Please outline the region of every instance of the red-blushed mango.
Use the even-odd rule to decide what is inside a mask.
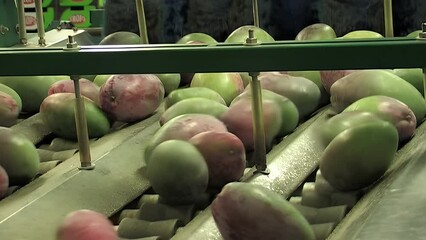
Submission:
[[[244,145],[238,137],[231,133],[227,132],[220,132],[209,131],[200,133],[191,138],[189,141],[191,143],[199,150],[207,164],[209,173],[209,187],[220,188],[226,184],[233,181],[238,181],[243,175],[246,164],[246,158]]]
[[[320,76],[321,82],[325,90],[329,93],[330,93],[331,86],[337,81],[342,78],[358,70],[323,70],[325,71],[320,71]]]
[[[416,118],[414,114],[410,108],[405,104],[397,99],[385,96],[376,95],[374,96],[366,97],[359,100],[355,102],[346,108],[343,112],[356,111],[364,111],[374,113],[382,119],[391,123],[397,128],[399,136],[400,142],[403,142],[411,139],[414,134],[417,125]]]
[[[128,74],[124,75],[114,75],[109,78],[101,88],[99,97],[102,110],[108,114],[113,120],[130,123],[142,120],[154,113],[163,101],[165,92],[164,87],[160,79],[153,74]]]
[[[154,148],[149,158],[149,162],[147,166],[147,176],[155,192],[159,194],[162,199],[166,202],[175,205],[186,205],[194,203],[206,190],[208,185],[209,175],[208,167],[202,155],[195,146],[187,141],[181,140],[168,140],[161,143]]]
[[[303,215],[290,203],[282,196],[270,190],[258,185],[247,183],[234,182],[226,185],[213,201],[211,207],[212,214],[215,222],[224,240],[260,240],[274,240],[278,239],[283,240],[315,240],[315,235],[313,229]]]
[[[6,85],[0,83],[0,92],[3,92],[11,96],[16,102],[17,103],[19,112],[21,112],[22,108],[22,100],[21,98],[16,91]]]
[[[149,141],[145,149],[144,154],[144,159],[147,164],[149,164],[149,157],[153,149],[159,144],[165,141],[174,139],[179,140],[183,140],[187,141],[192,137],[202,132],[209,131],[227,132],[228,131],[224,123],[218,119],[212,116],[204,114],[183,114],[172,119],[159,128],[152,138]]]
[[[119,240],[118,235],[113,225],[108,218],[100,213],[90,210],[83,209],[69,213],[60,224],[57,230],[56,237],[57,240],[93,240],[97,239],[102,240]]]
[[[310,41],[317,40],[332,40],[337,38],[336,34],[333,28],[330,26],[326,24],[322,23],[316,23],[308,26],[302,29],[297,35],[295,39],[296,40],[300,41],[305,40],[312,40]]]
[[[18,119],[19,115],[19,108],[18,104],[13,97],[6,93],[2,92],[0,92],[0,126],[6,127],[10,127],[16,123]]]
[[[86,97],[90,99],[99,105],[99,93],[100,89],[96,84],[91,81],[83,78],[79,80],[80,92],[81,95]],[[71,93],[75,93],[74,85],[74,81],[70,80],[63,80],[53,83],[48,90],[48,95],[51,95],[57,93],[65,93],[63,92]]]

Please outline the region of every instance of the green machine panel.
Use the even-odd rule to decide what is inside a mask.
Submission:
[[[14,1],[8,0],[0,0],[0,7],[3,11],[0,15],[0,47],[9,47],[14,45],[19,42],[19,36],[16,30],[16,27],[18,23],[18,19],[16,7]]]

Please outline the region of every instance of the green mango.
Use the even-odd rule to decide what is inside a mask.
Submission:
[[[93,82],[97,75],[81,75],[80,78],[83,78]]]
[[[380,34],[376,32],[368,30],[357,30],[350,32],[339,38],[344,39],[355,39],[380,38],[384,38],[383,35]]]
[[[391,72],[405,80],[411,84],[423,95],[424,95],[424,79],[423,70],[420,68],[412,68],[408,69],[395,69]]]
[[[424,98],[416,88],[403,79],[386,70],[361,70],[350,74],[342,78],[331,86],[330,92],[331,94],[331,104],[335,111],[340,112],[342,111],[351,104],[362,98],[375,95],[381,95],[394,98],[406,104],[415,113],[417,124],[421,123],[426,114],[426,103]]]
[[[165,123],[178,116],[185,114],[192,113],[205,114],[213,116],[219,118],[228,108],[228,107],[211,99],[196,97],[194,98],[189,98],[178,102],[166,110],[161,116],[160,121],[160,125],[164,125]]]
[[[211,210],[213,218],[220,232],[224,239],[265,240],[279,239],[286,240],[312,240],[316,239],[313,229],[305,217],[289,202],[281,195],[262,186],[250,183],[238,182],[232,182],[224,186],[222,190],[213,201],[211,205]]]
[[[336,34],[333,28],[326,24],[322,23],[316,23],[306,27],[299,32],[296,37],[295,40],[301,41],[302,40],[329,40],[336,39]]]
[[[248,74],[250,73],[244,72],[240,72],[240,75],[243,82],[244,87],[245,87],[252,81],[252,77]]]
[[[153,149],[147,168],[147,176],[153,189],[158,193],[163,200],[170,204],[183,205],[192,204],[197,201],[198,197],[206,191],[208,184],[209,176],[208,167],[202,155],[193,144],[183,140],[168,140],[161,143]]]
[[[97,86],[102,87],[102,84],[103,86],[106,82],[112,75],[97,75],[94,79],[93,81]]]
[[[43,121],[50,129],[54,134],[60,137],[71,140],[77,140],[77,134],[75,116],[75,106],[76,102],[74,93],[57,93],[47,97],[42,103],[40,107],[40,114]],[[110,122],[106,115],[96,104],[96,103],[85,97],[82,97],[84,102],[89,138],[101,137],[108,133],[110,129]]]
[[[321,96],[321,97],[319,101],[319,106],[323,106],[329,104],[330,102],[330,95],[324,87],[321,80],[321,72],[319,71],[290,71],[286,73],[292,76],[301,77],[305,78],[310,80],[317,85],[320,90]]]
[[[207,34],[203,33],[191,33],[184,36],[178,41],[177,40],[177,44],[187,44],[193,42],[198,42],[210,44],[214,44],[218,43],[214,38]]]
[[[411,38],[416,38],[420,35],[419,34],[423,32],[422,30],[418,30],[414,31],[408,34],[406,37]]]
[[[16,102],[17,103],[19,112],[23,111],[22,110],[22,102],[21,98],[16,91],[6,85],[0,83],[0,92],[3,92],[11,96]]]
[[[366,123],[362,125],[353,127],[342,132],[333,139],[324,151],[319,162],[319,168],[323,177],[335,188],[341,191],[348,191],[359,190],[368,187],[379,179],[386,171],[392,162],[398,149],[398,133],[395,127],[390,123],[385,121]]]
[[[269,42],[275,42],[274,38],[264,30],[258,27],[250,25],[246,25],[240,27],[235,30],[229,35],[225,41],[225,43],[245,43],[249,33],[248,33],[250,29],[254,30],[254,36],[257,38],[258,42],[268,43]]]
[[[224,105],[226,105],[225,101],[221,95],[215,91],[209,88],[205,87],[191,87],[189,88],[185,88],[177,89],[171,92],[167,97],[164,104],[166,110],[178,102],[187,99],[195,97],[200,97],[208,99],[213,100]]]
[[[42,102],[48,95],[48,91],[51,85],[56,82],[62,80],[71,78],[68,76],[14,76],[12,77],[0,77],[0,83],[6,85],[14,90],[20,97],[22,101],[22,111],[29,113],[35,113],[39,111],[39,107]]]
[[[9,186],[22,186],[28,183],[39,173],[40,167],[40,159],[36,148],[32,142],[20,133],[10,128],[0,127],[0,164],[6,171],[9,177]]]
[[[180,85],[181,79],[181,75],[178,73],[169,73],[167,74],[155,74],[161,81],[164,87],[166,97],[171,91],[176,90]]]
[[[115,32],[110,34],[102,39],[99,44],[100,45],[125,45],[140,44],[141,40],[140,36],[132,32],[122,31],[118,31],[120,32]]]

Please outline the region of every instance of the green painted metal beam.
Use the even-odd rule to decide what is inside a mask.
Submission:
[[[313,42],[282,41],[254,46],[245,46],[236,44],[200,45],[143,45],[121,46],[84,46],[78,51],[65,51],[61,48],[44,48],[32,49],[24,48],[20,49],[8,48],[0,49],[0,61],[2,65],[0,76],[33,75],[117,74],[132,73],[162,73],[185,72],[246,72],[290,70],[328,70],[351,69],[421,68],[426,68],[426,40],[399,38],[392,38],[388,39],[354,40],[344,40]],[[21,67],[23,62],[31,63],[31,67]]]

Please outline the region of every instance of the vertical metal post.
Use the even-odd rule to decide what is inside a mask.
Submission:
[[[42,5],[42,0],[35,0],[36,13],[37,31],[39,39],[38,43],[39,43],[40,46],[46,46],[45,37],[44,21]]]
[[[258,6],[258,1],[256,0],[252,0],[253,10],[254,26],[259,27],[260,27],[259,15]]]
[[[148,36],[147,28],[146,24],[146,20],[145,16],[143,0],[136,0],[136,6],[138,21],[139,30],[142,44],[147,44],[149,43]]]
[[[388,37],[394,37],[393,22],[393,15],[392,4],[392,0],[384,0],[384,11],[385,29],[385,36]]]
[[[17,5],[18,21],[19,31],[20,43],[23,44],[27,44],[27,35],[26,28],[25,15],[25,11],[23,1],[25,0],[17,0]]]
[[[416,39],[424,41],[426,40],[426,23],[422,23],[422,32],[420,32],[418,38]],[[423,80],[424,96],[426,100],[426,68],[424,65],[423,70]]]
[[[84,100],[81,96],[79,80],[81,78],[77,75],[71,75],[71,79],[74,83],[74,88],[76,100],[75,105],[75,115],[77,136],[79,149],[80,161],[81,165],[79,169],[84,170],[90,170],[94,169],[94,165],[91,162],[91,158],[89,140],[88,132],[87,123],[85,112]],[[67,50],[78,50],[79,48],[75,41],[73,36],[69,36],[68,39]]]
[[[256,167],[256,173],[268,174],[270,172],[267,170],[266,159],[266,146],[264,126],[263,115],[263,108],[262,95],[260,83],[258,79],[259,72],[251,72],[248,74],[252,77],[251,86],[252,99],[253,123],[254,152],[255,163]],[[258,44],[257,39],[255,38],[253,29],[249,29],[249,36],[246,41],[246,45],[251,46]]]

